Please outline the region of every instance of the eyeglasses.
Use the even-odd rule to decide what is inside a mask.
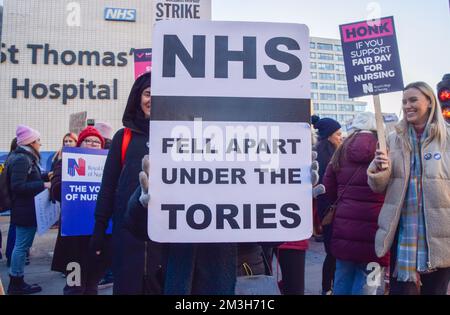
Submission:
[[[96,140],[87,139],[83,140],[83,142],[89,145],[92,145],[101,146],[101,142],[97,140]]]

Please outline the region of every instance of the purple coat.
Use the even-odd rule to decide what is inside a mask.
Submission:
[[[384,195],[372,192],[367,183],[367,169],[375,154],[377,139],[372,133],[362,132],[354,136],[346,146],[345,151],[340,163],[340,170],[336,173],[330,163],[327,167],[323,182],[328,196],[331,202],[335,202],[345,189],[344,193],[338,203],[333,226],[331,245],[331,252],[337,259],[359,263],[377,262],[384,266],[389,266],[389,256],[380,259],[376,256],[374,243],[376,232],[378,228],[378,216],[384,201]],[[350,179],[352,179],[347,188],[345,188]]]

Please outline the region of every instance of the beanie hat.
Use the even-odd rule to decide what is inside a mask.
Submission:
[[[103,138],[108,139],[112,139],[112,137],[113,129],[111,125],[105,122],[97,122],[94,127],[96,128],[103,137]]]
[[[93,136],[98,138],[101,142],[101,147],[104,148],[105,142],[104,138],[103,137],[95,127],[89,126],[88,127],[81,131],[78,138],[77,147],[80,147],[83,141],[88,137]]]
[[[40,138],[40,133],[37,131],[27,126],[23,125],[18,125],[16,129],[17,145],[21,146],[24,145],[28,145],[34,142]]]
[[[326,118],[320,119],[320,117],[315,115],[311,116],[311,121],[314,127],[314,128],[318,130],[319,140],[327,139],[329,137],[338,130],[341,129],[341,125],[335,120],[330,118]]]
[[[355,129],[360,130],[375,131],[377,130],[375,116],[373,113],[369,112],[363,112],[356,115],[352,122],[352,128]]]

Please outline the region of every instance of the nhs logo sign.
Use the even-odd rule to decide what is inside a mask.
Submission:
[[[104,16],[105,20],[112,21],[120,21],[135,22],[136,20],[136,10],[134,9],[114,8],[105,8],[104,12]]]

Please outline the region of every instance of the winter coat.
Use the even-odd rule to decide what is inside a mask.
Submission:
[[[431,124],[429,137],[424,141],[422,148],[422,162],[423,168],[422,175],[424,203],[424,209],[426,232],[429,254],[429,268],[445,268],[450,267],[450,144],[450,126],[446,123],[446,144],[443,148],[434,137],[436,126]],[[407,127],[402,121],[388,137],[388,153],[391,164],[387,170],[379,171],[373,161],[369,167],[368,172],[368,183],[372,190],[379,193],[386,192],[385,201],[378,220],[378,230],[376,234],[375,243],[376,252],[379,257],[384,255],[390,250],[397,232],[402,209],[409,184],[410,174],[411,153],[406,144],[409,140]]]
[[[113,137],[105,165],[100,192],[98,196],[95,213],[95,228],[94,235],[100,230],[105,231],[111,218],[113,219],[112,248],[113,254],[114,294],[142,294],[142,290],[145,268],[150,268],[146,274],[158,274],[159,268],[160,253],[159,248],[155,248],[150,244],[136,238],[129,231],[123,227],[124,217],[129,199],[139,185],[138,178],[139,173],[142,169],[142,158],[149,153],[149,121],[143,119],[143,114],[139,107],[141,94],[138,86],[143,84],[143,80],[150,80],[149,75],[143,75],[134,83],[123,117],[123,126],[132,130],[132,137],[127,149],[123,166],[121,160],[124,129],[119,130]],[[146,259],[151,262],[156,262],[150,267],[145,264]]]
[[[18,147],[12,154],[8,162],[8,168],[7,168],[10,186],[10,190],[12,199],[11,223],[18,226],[29,227],[37,227],[36,218],[34,197],[40,193],[45,189],[44,184],[43,175],[41,175],[39,164],[39,159],[36,154],[32,153],[30,149],[23,147]]]
[[[128,208],[125,218],[124,227],[128,230],[136,237],[142,240],[146,240],[154,250],[159,249],[161,253],[161,256],[155,255],[153,259],[149,255],[149,267],[148,272],[157,273],[157,275],[163,275],[163,281],[155,284],[154,280],[149,279],[145,282],[147,286],[156,285],[160,284],[164,286],[164,294],[171,295],[233,295],[236,278],[236,270],[237,254],[235,244],[160,244],[152,242],[148,237],[147,228],[148,211],[140,204],[139,199],[141,190],[140,186],[129,201]],[[155,270],[154,265],[160,263],[159,270]],[[159,259],[161,257],[166,259]]]
[[[334,145],[326,139],[319,141],[316,145],[314,149],[318,154],[317,160],[319,164],[319,184],[323,184],[323,178],[326,169],[335,151]],[[326,193],[317,197],[317,211],[321,221],[325,215],[326,211],[331,204]],[[324,243],[327,254],[330,254],[330,249],[329,247],[331,239],[331,230],[332,226],[328,225],[322,228],[323,231]]]
[[[326,188],[326,193],[333,204],[341,196],[338,202],[333,223],[331,243],[331,251],[334,257],[341,260],[364,264],[376,262],[383,266],[389,266],[389,259],[388,255],[381,259],[376,256],[374,243],[378,217],[380,211],[384,201],[384,195],[372,192],[367,183],[367,176],[366,171],[375,154],[377,142],[377,138],[370,132],[360,132],[344,146],[344,156],[340,162],[340,168],[336,173],[330,163],[327,167],[323,182]]]

